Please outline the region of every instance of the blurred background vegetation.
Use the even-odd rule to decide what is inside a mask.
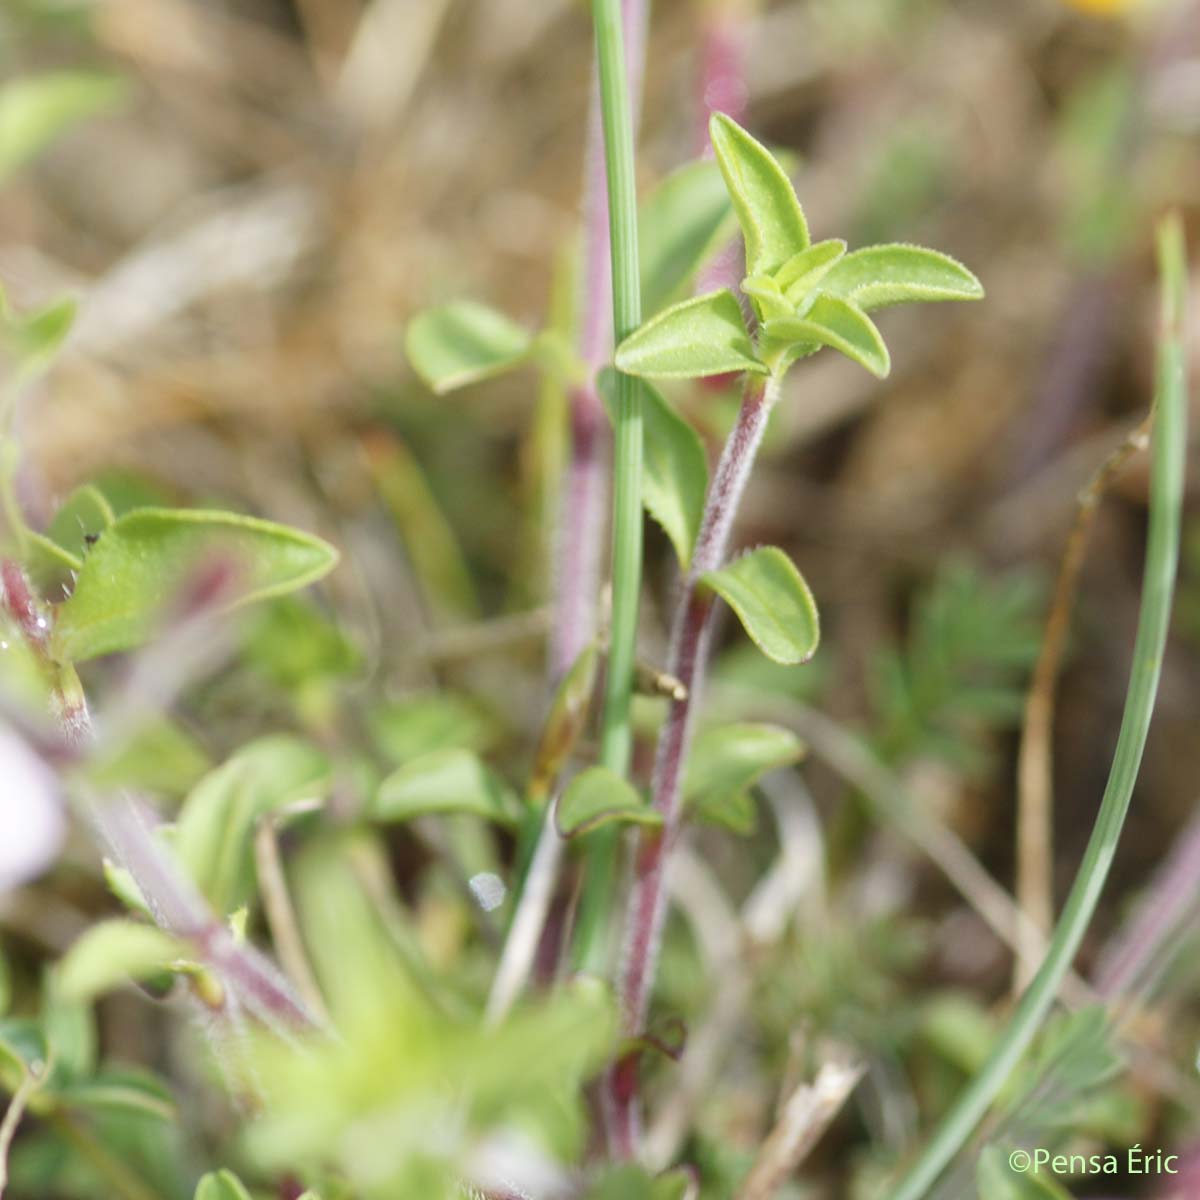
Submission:
[[[740,520],[738,543],[777,542],[799,562],[821,605],[825,641],[811,669],[768,670],[729,635],[718,658],[708,712],[789,722],[814,744],[810,762],[764,783],[753,834],[699,828],[689,845],[711,873],[681,890],[657,1003],[695,1031],[712,1018],[720,954],[703,937],[733,919],[783,841],[796,854],[786,926],[761,939],[742,1016],[722,1040],[722,1087],[687,1100],[695,1113],[674,1148],[718,1182],[749,1160],[786,1079],[836,1043],[865,1057],[865,1082],[806,1170],[811,1195],[852,1196],[906,1149],[976,1064],[1011,995],[1012,955],[981,912],[987,898],[949,882],[965,849],[1010,892],[1015,871],[1017,738],[1025,689],[1077,492],[1149,407],[1154,334],[1153,219],[1178,205],[1194,235],[1200,213],[1200,4],[1038,0],[672,0],[653,6],[639,166],[643,187],[701,151],[705,41],[734,25],[744,31],[748,127],[797,158],[794,178],[815,235],[934,244],[968,263],[988,288],[985,304],[887,318],[896,369],[884,384],[830,354],[792,373]],[[277,603],[252,619],[232,663],[187,695],[166,767],[144,784],[168,806],[252,735],[294,730],[367,772],[445,745],[480,749],[503,777],[521,780],[546,709],[543,647],[565,423],[564,398],[524,373],[438,399],[405,366],[401,333],[416,309],[469,293],[533,326],[571,301],[562,266],[577,230],[592,44],[588,6],[571,0],[6,0],[0,15],[0,280],[17,309],[77,293],[81,315],[59,365],[22,406],[22,499],[37,523],[79,483],[98,480],[109,496],[231,506],[318,532],[341,548],[344,563],[316,597]],[[1148,461],[1140,456],[1119,477],[1097,517],[1055,719],[1053,866],[1060,900],[1074,873],[1106,776],[1127,677],[1143,551]],[[1200,524],[1193,517],[1170,652],[1131,824],[1078,973],[1092,982],[1165,859],[1195,843],[1200,751]],[[1079,1126],[1099,1144],[1170,1145],[1200,1161],[1196,925],[1200,871],[1183,873],[1181,916],[1147,953],[1123,1026],[1127,1067],[1117,1101]],[[485,989],[494,931],[438,873],[439,845],[395,832],[384,845],[425,955],[472,994]],[[51,877],[0,902],[14,996],[93,919],[112,907],[82,842]],[[142,997],[121,993],[101,1006],[104,1052],[180,1076],[171,1028]],[[675,563],[665,537],[649,528],[643,655],[661,664]],[[676,399],[714,448],[733,417],[731,396],[697,387]],[[39,1163],[29,1142],[24,1197],[95,1194]],[[236,1129],[211,1099],[184,1140],[223,1146]],[[1192,1196],[1200,1184],[1153,1181],[1125,1181],[1128,1195]],[[651,1104],[677,1094],[673,1064],[653,1068]],[[846,769],[866,745],[883,776]],[[505,845],[457,850],[504,860]],[[183,1186],[161,1162],[162,1195]]]

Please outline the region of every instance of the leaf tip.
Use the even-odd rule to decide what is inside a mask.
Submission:
[[[722,111],[715,111],[711,114],[708,127],[710,139],[715,143],[719,138],[729,137],[736,131],[740,131],[740,127],[732,118]]]

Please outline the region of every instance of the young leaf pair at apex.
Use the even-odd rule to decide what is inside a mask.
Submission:
[[[723,289],[675,304],[648,321],[618,348],[615,365],[623,372],[647,378],[693,378],[741,371],[779,379],[795,361],[826,347],[836,349],[881,379],[890,372],[890,355],[881,334],[868,315],[872,310],[905,302],[979,299],[984,292],[977,278],[957,261],[936,251],[908,245],[878,245],[848,253],[846,243],[838,238],[812,243],[805,215],[783,170],[766,149],[728,117],[716,113],[710,124],[711,140],[744,237],[747,275],[740,286],[753,308],[757,335],[748,333],[739,301],[729,289]]]
[[[709,129],[721,180],[704,177],[709,163],[688,163],[661,188],[678,218],[676,240],[690,249],[687,255],[660,253],[657,241],[663,222],[648,219],[645,205],[638,224],[653,237],[642,263],[686,259],[693,274],[705,254],[728,235],[729,206],[714,205],[711,184],[722,182],[745,242],[746,277],[740,285],[754,319],[749,329],[738,297],[727,288],[675,303],[648,320],[616,349],[616,369],[644,380],[693,378],[740,373],[768,408],[775,402],[784,373],[798,360],[827,347],[837,350],[881,379],[891,370],[888,350],[869,312],[898,303],[979,299],[984,291],[973,273],[940,252],[903,244],[881,245],[848,252],[844,240],[812,242],[804,212],[783,169],[768,150],[725,114],[714,114]],[[577,379],[585,369],[551,330],[532,335],[503,315],[473,302],[457,302],[419,314],[409,325],[405,344],[415,370],[436,392],[443,393],[531,362]],[[709,482],[706,453],[696,433],[649,383],[642,384],[644,433],[643,504],[669,537],[684,571],[689,567],[703,519]],[[806,585],[782,551],[765,547],[706,575],[701,582],[727,599],[762,652],[782,663],[804,662],[817,648],[817,615]],[[611,413],[615,389],[612,371],[600,375],[599,388]],[[648,283],[643,270],[643,292],[658,298],[680,289]],[[680,200],[689,193],[694,220]]]
[[[882,378],[891,370],[888,350],[868,312],[899,303],[980,299],[984,290],[974,275],[959,262],[939,252],[905,244],[878,245],[850,252],[839,238],[812,243],[803,210],[783,169],[766,149],[725,114],[714,114],[709,131],[720,171],[745,241],[747,275],[740,286],[753,308],[757,336],[748,333],[739,301],[727,288],[669,306],[646,322],[617,348],[616,367],[625,373],[649,379],[694,378],[739,372],[780,377],[794,361],[829,345]],[[474,302],[459,301],[419,313],[407,328],[406,349],[415,371],[439,395],[532,362],[577,377],[583,364],[564,362],[570,353],[549,330],[533,335],[500,313]],[[677,218],[691,225],[690,268],[723,229],[721,208],[714,207],[702,163],[689,164],[668,181]],[[656,279],[643,281],[643,290],[657,297],[664,292]],[[680,211],[681,203],[697,208],[695,215]]]

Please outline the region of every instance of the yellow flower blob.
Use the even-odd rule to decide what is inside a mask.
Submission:
[[[1114,15],[1135,6],[1136,0],[1065,0],[1070,6],[1082,11],[1099,15]]]

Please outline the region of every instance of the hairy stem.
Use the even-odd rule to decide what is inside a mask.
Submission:
[[[728,439],[709,488],[697,544],[674,616],[668,671],[687,689],[683,699],[674,700],[658,744],[653,783],[653,804],[663,817],[663,827],[643,836],[636,855],[634,881],[626,921],[619,987],[623,1030],[631,1038],[643,1032],[658,959],[667,898],[666,873],[670,850],[679,831],[682,777],[708,656],[713,597],[697,585],[702,575],[723,565],[733,524],[777,391],[777,381],[748,375],[737,421]],[[605,1089],[605,1113],[611,1149],[620,1157],[633,1157],[641,1134],[635,1065],[623,1062],[610,1070]]]
[[[279,959],[306,1004],[323,1024],[329,1019],[320,988],[307,954],[289,891],[279,844],[278,814],[268,814],[259,819],[254,836],[255,861],[267,924]]]
[[[291,1033],[316,1025],[314,1019],[283,977],[266,958],[251,947],[237,943],[231,931],[213,913],[190,880],[180,870],[154,835],[143,810],[133,797],[124,794],[114,797],[90,797],[89,815],[100,839],[104,842],[116,863],[130,872],[160,927],[194,944],[199,954],[237,994],[246,1009],[273,1029]],[[73,669],[53,660],[49,640],[50,623],[21,566],[10,560],[0,561],[0,603],[45,665],[66,756],[79,757],[90,753],[97,737],[84,695]]]
[[[1112,767],[1085,855],[1045,957],[988,1060],[945,1119],[917,1162],[888,1196],[890,1200],[918,1200],[933,1185],[973,1131],[1040,1028],[1086,932],[1116,852],[1145,745],[1165,649],[1177,565],[1185,468],[1187,395],[1184,317],[1186,278],[1182,231],[1177,219],[1165,223],[1160,231],[1159,250],[1163,284],[1163,317],[1158,356],[1149,528],[1141,603],[1129,685]]]

